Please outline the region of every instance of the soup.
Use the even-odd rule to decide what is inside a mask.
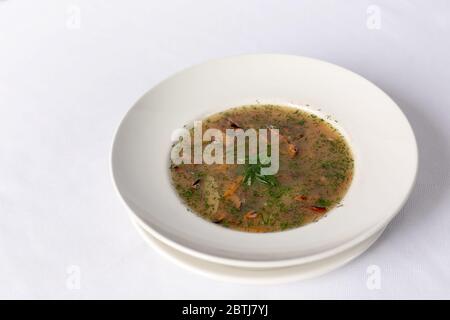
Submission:
[[[259,161],[252,164],[247,156],[244,164],[207,164],[203,163],[195,164],[186,163],[176,164],[171,160],[170,173],[174,188],[189,210],[216,224],[236,230],[251,232],[274,232],[299,227],[318,220],[326,215],[328,211],[339,205],[351,182],[353,174],[353,159],[351,151],[344,138],[329,122],[315,115],[296,108],[272,105],[249,105],[230,109],[204,119],[201,125],[203,132],[211,128],[218,129],[226,135],[226,129],[259,129],[263,128],[278,129],[279,169],[274,175],[261,175],[261,168],[268,166]],[[267,140],[270,154],[272,138]],[[189,134],[194,135],[192,128]]]

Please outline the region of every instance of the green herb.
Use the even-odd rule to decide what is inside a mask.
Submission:
[[[187,189],[188,190],[184,190],[182,193],[183,197],[187,198],[191,198],[193,195],[193,190]]]
[[[331,201],[326,199],[321,198],[317,200],[315,204],[320,207],[329,207],[332,203]]]
[[[281,230],[284,230],[288,228],[289,226],[289,222],[282,222],[280,225]]]
[[[225,227],[229,227],[230,226],[228,221],[223,220],[220,222],[221,224],[222,225]]]
[[[272,218],[273,218],[273,214],[272,213],[268,214],[269,213],[263,213],[261,217],[262,219],[262,221],[264,225],[268,225],[271,224]]]
[[[195,172],[194,174],[194,178],[197,179],[199,179],[204,177],[207,175],[203,172],[202,172],[198,171],[200,172]]]
[[[240,214],[240,210],[235,207],[231,202],[227,201],[226,206],[226,210],[230,213],[235,216]]]
[[[260,197],[261,195],[258,191],[254,190],[253,192],[253,196],[256,197]]]
[[[268,191],[269,194],[272,198],[279,199],[284,195],[288,193],[291,189],[292,188],[288,186],[284,186],[278,185],[270,188]]]
[[[247,163],[245,166],[244,171],[244,176],[243,183],[248,185],[252,185],[253,183],[257,181],[270,186],[274,186],[278,184],[278,181],[274,175],[263,175],[261,174],[261,170],[263,167],[262,163],[252,164]]]
[[[324,161],[321,163],[321,167],[325,169],[330,169],[334,167],[334,163],[331,161]]]

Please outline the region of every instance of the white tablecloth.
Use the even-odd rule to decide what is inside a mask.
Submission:
[[[313,298],[450,298],[450,133],[450,1],[257,1],[166,1],[72,0],[36,1],[0,0],[0,298],[252,298]],[[125,113],[138,98],[154,85],[176,71],[208,59],[245,53],[265,53],[269,52],[295,54],[323,59],[346,67],[370,79],[394,98],[409,118],[417,137],[420,151],[420,167],[416,187],[405,207],[374,246],[355,261],[336,271],[316,279],[283,285],[260,287],[218,282],[186,271],[150,249],[132,227],[124,207],[114,191],[109,170],[109,155],[114,130]],[[380,270],[380,286],[370,285],[373,270]]]

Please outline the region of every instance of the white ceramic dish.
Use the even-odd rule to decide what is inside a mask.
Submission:
[[[332,64],[308,58],[284,55],[247,55],[211,61],[185,70],[164,81],[145,94],[127,114],[117,130],[112,151],[112,174],[117,189],[126,204],[152,235],[164,243],[190,255],[218,263],[236,266],[258,268],[283,267],[314,261],[340,253],[370,238],[394,217],[406,200],[414,183],[417,167],[417,147],[413,132],[407,120],[396,104],[383,92],[367,80],[347,70]],[[270,102],[303,106],[324,117],[329,116],[338,121],[337,127],[346,135],[355,156],[355,170],[353,182],[343,201],[344,206],[331,211],[328,216],[316,223],[292,230],[274,233],[256,234],[233,231],[208,222],[187,211],[171,188],[168,172],[168,157],[172,132],[195,119],[200,119],[209,114],[242,104]]]
[[[355,246],[333,256],[316,261],[299,265],[281,268],[257,269],[240,268],[206,261],[181,252],[163,243],[155,238],[143,228],[137,219],[132,218],[132,221],[138,232],[142,237],[151,247],[174,263],[192,272],[217,280],[242,284],[269,285],[298,281],[317,277],[334,270],[348,263],[366,251],[381,235],[385,228],[385,226],[372,236]]]

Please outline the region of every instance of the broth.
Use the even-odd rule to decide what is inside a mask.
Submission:
[[[279,169],[276,174],[269,176],[262,176],[258,174],[261,164],[212,164],[170,164],[170,171],[172,182],[176,191],[189,210],[210,221],[232,229],[250,232],[271,232],[295,228],[318,220],[324,216],[333,208],[339,205],[351,182],[353,174],[353,159],[351,151],[344,138],[329,122],[313,114],[291,107],[271,105],[249,105],[230,109],[204,119],[202,123],[203,132],[210,128],[220,129],[225,135],[225,130],[229,128],[255,129],[266,128],[279,128]]]

